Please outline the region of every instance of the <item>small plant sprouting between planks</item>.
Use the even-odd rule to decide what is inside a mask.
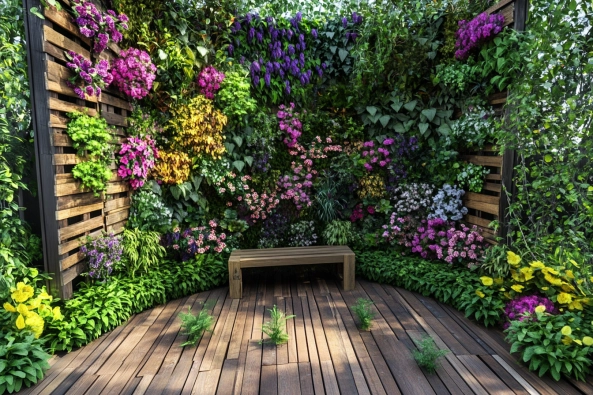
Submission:
[[[372,325],[372,321],[374,317],[374,313],[371,308],[373,304],[372,300],[367,299],[359,298],[355,305],[351,306],[351,308],[356,315],[360,324],[360,330],[369,330]]]
[[[183,347],[187,345],[193,346],[196,345],[206,331],[212,332],[211,327],[214,321],[213,317],[208,313],[208,309],[205,305],[197,315],[191,314],[191,308],[188,307],[188,312],[186,313],[180,312],[179,317],[182,322],[181,326],[183,333],[181,334],[189,336],[188,337],[187,341],[180,345]]]
[[[450,351],[446,350],[439,350],[431,336],[426,336],[419,340],[414,340],[414,342],[418,348],[418,350],[413,350],[413,354],[414,358],[419,366],[426,369],[428,373],[434,373],[439,364],[437,360],[441,357],[445,355]]]
[[[270,337],[271,342],[277,345],[285,344],[289,339],[289,337],[285,330],[286,326],[286,321],[295,317],[295,315],[286,316],[282,311],[278,310],[275,304],[272,309],[269,309],[271,316],[271,321],[264,323],[262,327],[262,331]],[[264,340],[260,340],[260,344],[264,342]]]

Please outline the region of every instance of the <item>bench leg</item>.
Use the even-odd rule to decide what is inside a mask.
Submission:
[[[233,299],[238,299],[242,298],[242,271],[239,260],[235,260],[233,261],[229,260],[228,266],[229,272],[229,287],[230,297]]]
[[[343,272],[343,289],[346,291],[353,290],[355,287],[355,255],[354,254],[350,255],[344,255]]]

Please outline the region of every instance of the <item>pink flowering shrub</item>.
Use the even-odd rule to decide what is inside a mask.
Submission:
[[[155,165],[155,160],[159,158],[158,149],[156,148],[155,141],[151,136],[146,136],[142,138],[138,137],[129,137],[126,143],[123,143],[119,152],[120,158],[120,164],[118,170],[118,175],[124,179],[129,180],[130,184],[133,189],[137,189],[143,186],[148,178],[150,171]]]
[[[122,32],[128,29],[128,17],[124,14],[117,15],[112,9],[105,12],[99,11],[95,5],[89,1],[83,0],[72,0],[72,10],[74,17],[74,21],[78,26],[81,34],[88,38],[92,38],[94,43],[93,48],[93,52],[100,53],[105,50],[110,39],[117,43],[121,41],[123,37]]]
[[[367,141],[363,143],[363,152],[362,150],[363,165],[368,172],[372,171],[377,165],[382,168],[391,162],[389,150],[385,147],[389,146],[394,143],[393,139],[389,138],[384,140],[383,144],[377,148],[375,148],[375,141]]]
[[[220,85],[225,78],[225,74],[217,70],[213,66],[208,66],[201,71],[198,76],[197,81],[200,88],[200,92],[208,99],[213,100],[216,92],[220,89]]]
[[[120,56],[113,61],[111,72],[113,76],[113,80],[118,89],[126,95],[135,99],[141,99],[147,95],[156,77],[156,68],[147,52],[132,47],[127,50],[121,51]]]
[[[166,248],[181,255],[181,260],[186,261],[194,257],[199,254],[204,254],[208,252],[214,252],[219,253],[228,251],[227,244],[227,234],[217,229],[219,225],[216,220],[210,220],[207,226],[202,226],[190,228],[183,231],[178,227],[163,236],[162,242]]]
[[[253,224],[260,220],[265,220],[272,212],[276,208],[280,201],[277,197],[277,190],[271,191],[258,192],[247,183],[252,180],[249,174],[239,177],[233,172],[229,172],[218,181],[215,184],[219,194],[227,194],[233,196],[248,213],[250,222]],[[234,202],[228,202],[227,206],[232,207]]]
[[[557,313],[555,307],[552,301],[545,297],[534,295],[527,296],[522,296],[508,302],[504,310],[507,321],[504,325],[505,330],[510,326],[510,321],[517,320],[522,321],[526,319],[536,319],[535,312],[535,308],[539,306],[544,306],[547,313],[553,314]]]
[[[280,121],[279,122],[279,128],[288,135],[283,141],[289,148],[293,148],[296,146],[298,138],[302,135],[302,124],[298,117],[299,113],[294,111],[295,105],[291,102],[289,107],[282,105],[279,106],[279,110],[277,113],[277,117]]]
[[[500,14],[494,14],[490,15],[482,13],[470,21],[462,20],[458,22],[459,28],[456,34],[457,40],[455,46],[457,49],[455,57],[460,60],[467,59],[473,49],[477,48],[481,44],[502,31],[504,23],[504,16]]]
[[[81,99],[85,100],[85,94],[89,96],[100,96],[102,89],[111,84],[113,77],[108,71],[109,63],[105,60],[99,60],[96,65],[93,65],[90,60],[86,59],[82,56],[72,51],[68,51],[67,56],[70,61],[65,64],[77,75],[66,82]]]
[[[404,246],[410,248],[412,247],[412,240],[416,230],[418,222],[411,216],[398,216],[396,212],[392,213],[388,224],[382,226],[383,230],[382,238],[390,244]]]

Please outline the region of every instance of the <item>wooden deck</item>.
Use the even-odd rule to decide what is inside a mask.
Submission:
[[[343,291],[332,276],[309,269],[291,271],[284,268],[245,271],[243,299],[230,299],[227,286],[160,306],[133,317],[129,322],[81,349],[55,358],[45,379],[36,386],[21,392],[28,394],[181,394],[324,394],[473,394],[564,394],[591,393],[593,388],[590,384],[562,381],[557,383],[548,378],[540,379],[510,355],[500,333],[477,326],[458,312],[431,299],[401,289],[358,280],[355,291]],[[196,311],[202,302],[213,303],[212,313],[216,320],[213,333],[207,333],[196,348],[179,347],[186,338],[179,333],[180,323],[177,314],[192,305]],[[436,374],[429,375],[417,367],[410,351],[415,347],[412,339],[429,333],[440,347],[450,350]],[[267,309],[276,304],[288,314],[296,314],[296,318],[288,321],[289,344],[278,347],[260,344],[262,323],[270,317]],[[373,328],[368,332],[359,331],[349,308],[359,296],[372,299],[377,310]]]

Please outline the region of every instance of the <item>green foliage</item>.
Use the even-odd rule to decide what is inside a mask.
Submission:
[[[211,328],[214,322],[214,318],[209,313],[205,306],[197,315],[191,314],[191,308],[188,307],[188,312],[186,313],[181,312],[178,317],[182,320],[181,328],[183,332],[182,334],[188,336],[188,340],[181,345],[183,347],[187,345],[194,346],[196,345],[206,331],[212,332]]]
[[[352,222],[346,221],[334,220],[327,224],[325,229],[322,234],[324,241],[329,245],[348,245],[354,238],[352,226]]]
[[[229,119],[229,125],[237,125],[246,126],[246,116],[255,112],[257,108],[256,102],[251,96],[250,90],[251,86],[248,76],[249,72],[242,68],[234,68],[233,70],[225,72],[225,77],[220,85],[220,89],[216,95],[216,99],[224,113]]]
[[[132,203],[130,213],[130,217],[127,226],[130,228],[138,228],[141,230],[166,231],[171,226],[173,211],[167,207],[160,196],[162,192],[160,186],[154,182],[149,182],[138,192],[132,196]]]
[[[418,348],[413,350],[413,354],[414,358],[420,367],[424,368],[429,372],[427,373],[433,374],[439,366],[438,361],[439,358],[445,355],[450,351],[446,350],[439,350],[436,345],[433,339],[429,336],[425,336],[420,340],[413,340]]]
[[[94,194],[95,196],[99,196],[101,191],[102,192],[107,189],[107,183],[111,178],[112,174],[110,169],[104,163],[99,161],[89,160],[78,164],[72,169],[72,173],[75,178],[81,181],[82,187],[90,189]]]
[[[315,212],[318,218],[319,219],[324,222],[330,222],[335,220],[340,217],[341,211],[344,207],[345,203],[338,193],[338,189],[340,185],[331,174],[327,173],[326,172],[317,186],[317,193],[315,194],[314,207]]]
[[[223,284],[228,280],[225,256],[206,254],[185,262],[162,262],[157,266],[153,266],[144,276],[134,277],[126,275],[115,275],[106,283],[84,284],[81,289],[75,292],[72,298],[63,303],[62,312],[65,317],[62,321],[51,322],[45,335],[50,351],[70,351],[86,344],[126,321],[133,315],[151,307]]]
[[[0,394],[17,392],[24,388],[30,387],[43,378],[45,373],[50,367],[48,361],[51,356],[45,352],[42,340],[36,339],[32,333],[28,331],[19,331],[17,332],[6,332],[0,333]]]
[[[355,305],[351,306],[352,311],[356,314],[359,323],[360,329],[365,330],[369,330],[372,325],[372,321],[374,317],[374,313],[371,307],[374,303],[372,301],[367,299],[359,298]]]
[[[593,343],[590,318],[586,321],[581,313],[566,312],[562,314],[555,315],[535,312],[537,319],[527,318],[523,320],[512,320],[510,326],[506,331],[506,340],[512,344],[510,353],[519,352],[523,361],[529,364],[530,370],[535,371],[541,376],[549,372],[555,380],[560,380],[562,375],[575,378],[584,381],[590,370],[592,362],[589,356]]]
[[[490,173],[490,170],[482,166],[471,163],[466,163],[461,166],[457,175],[457,185],[467,191],[478,193],[481,193],[485,180],[485,176]]]
[[[447,303],[464,312],[466,316],[477,320],[487,326],[497,325],[501,321],[505,304],[502,293],[495,289],[483,286],[477,273],[469,271],[465,268],[460,268],[447,264],[422,260],[421,258],[402,256],[398,251],[370,251],[368,252],[357,253],[357,273],[370,280],[402,287],[408,290],[418,292],[426,296],[430,296],[442,302]]]
[[[150,231],[143,231],[137,228],[124,230],[122,239],[125,263],[125,267],[129,275],[133,278],[137,272],[142,274],[147,273],[152,267],[157,265],[166,256],[166,249],[160,245],[161,236],[158,232]]]
[[[479,267],[481,273],[489,275],[493,277],[506,278],[509,274],[510,268],[507,259],[507,253],[508,249],[505,244],[499,244],[486,249],[484,258],[482,259],[482,263]]]
[[[271,342],[276,345],[280,345],[288,342],[289,338],[288,334],[286,332],[286,322],[287,320],[295,317],[295,315],[286,316],[282,311],[278,310],[275,304],[272,309],[269,309],[271,316],[271,320],[264,323],[262,327],[262,331],[269,336]],[[263,340],[259,342],[263,344]]]

